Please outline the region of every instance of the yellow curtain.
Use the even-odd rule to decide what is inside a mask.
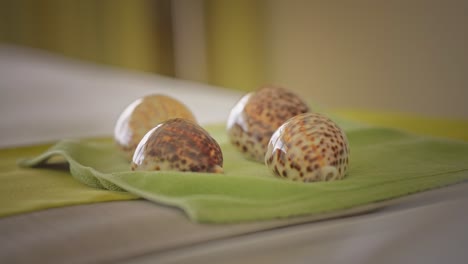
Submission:
[[[265,64],[266,58],[264,36],[266,28],[265,25],[265,10],[264,1],[252,0],[209,0],[205,1],[206,19],[206,27],[208,58],[208,77],[210,82],[217,85],[232,88],[246,90],[252,90],[266,82],[265,71]]]
[[[77,0],[11,0],[9,1],[2,1],[0,9],[0,40],[4,42],[28,46],[47,50],[63,54],[70,57],[137,70],[171,75],[175,74],[172,59],[172,41],[170,0],[137,0],[133,1],[121,0]]]
[[[264,14],[261,1],[241,0],[232,1],[228,0],[133,0],[7,0],[0,3],[0,41],[52,51],[69,57],[136,70],[195,80],[235,89],[253,90],[264,82],[264,73],[263,24]]]
[[[247,91],[268,83],[284,86],[327,107],[351,107],[385,109],[446,116],[466,117],[467,79],[464,69],[468,68],[466,45],[468,38],[466,32],[468,2],[452,0],[429,3],[422,8],[416,3],[409,4],[404,1],[359,1],[355,4],[338,4],[333,1],[319,0],[314,1],[302,0],[289,1],[277,0],[2,0],[0,4],[0,41],[41,48],[84,60],[214,84],[219,86]]]

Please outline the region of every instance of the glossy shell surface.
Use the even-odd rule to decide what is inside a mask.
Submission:
[[[339,126],[326,116],[315,113],[307,113],[293,117],[281,126],[273,135],[270,140],[265,158],[265,164],[272,170],[275,175],[290,180],[307,182],[336,180],[341,179],[346,175],[349,161],[348,157],[350,152],[347,138],[344,132]]]
[[[264,87],[255,92],[250,93],[241,98],[238,103],[234,106],[228,118],[227,127],[228,136],[232,144],[249,159],[263,163],[268,143],[272,135],[277,128],[290,118],[299,114],[311,111],[306,103],[301,100],[297,95],[287,89],[276,87]]]
[[[220,147],[216,141],[210,136],[208,132],[198,125],[190,121],[184,119],[176,118],[164,122],[152,129],[146,134],[138,145],[135,152],[131,166],[132,170],[156,171],[161,170],[182,171],[222,173],[223,157]]]
[[[114,138],[117,144],[124,153],[128,160],[131,160],[137,146],[140,141],[147,132],[158,124],[172,118],[183,118],[195,122],[197,121],[191,111],[183,104],[177,100],[168,96],[156,94],[143,97],[135,101],[127,107],[121,114],[116,124],[114,132]]]

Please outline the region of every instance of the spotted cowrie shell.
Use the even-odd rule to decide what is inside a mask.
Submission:
[[[347,173],[349,160],[348,158],[350,151],[348,141],[344,131],[339,126],[326,116],[316,113],[305,113],[291,118],[275,131],[269,142],[267,151],[264,162],[267,166],[275,175],[289,180],[306,182],[323,181],[328,181],[342,179]]]
[[[123,152],[128,160],[131,160],[135,150],[139,142],[148,131],[160,123],[172,118],[182,118],[196,122],[195,118],[191,111],[181,102],[169,96],[158,94],[153,94],[142,97],[136,100],[126,107],[119,117],[114,130],[114,138],[116,143]]]
[[[211,137],[207,131],[200,126],[185,119],[178,118],[168,120],[158,125],[147,133],[140,142],[135,151],[132,162],[131,169],[135,171],[185,171],[200,172],[223,173],[223,157],[221,149],[217,142]]]
[[[294,93],[286,89],[277,87],[268,86],[260,89],[255,92],[249,93],[242,97],[232,109],[228,118],[227,127],[227,133],[231,143],[248,159],[263,163],[269,140],[275,130],[287,120],[296,115],[310,111],[309,107]]]

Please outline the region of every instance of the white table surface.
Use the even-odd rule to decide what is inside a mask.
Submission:
[[[203,124],[225,121],[231,108],[242,94],[231,90],[214,87],[204,84],[185,81],[159,76],[102,67],[84,62],[67,60],[60,57],[32,50],[19,49],[11,46],[0,46],[0,147],[22,144],[28,144],[59,139],[66,137],[74,137],[112,135],[115,123],[122,110],[134,100],[144,95],[154,93],[161,93],[174,97],[188,106],[193,112],[199,122]]]
[[[58,208],[0,218],[0,263],[426,263],[466,263],[468,258],[468,182],[411,196],[375,212],[324,221],[286,220],[230,225],[204,225],[190,222],[179,210],[141,200],[103,203]],[[37,143],[71,137],[110,135],[119,112],[132,100],[149,93],[165,93],[181,100],[191,108],[201,123],[224,122],[232,105],[241,97],[240,93],[201,84],[107,68],[69,60],[36,51],[0,45],[0,147],[6,147]]]

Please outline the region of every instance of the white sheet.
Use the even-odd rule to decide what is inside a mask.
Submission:
[[[237,225],[203,225],[190,222],[181,212],[173,208],[155,205],[146,201],[129,201],[65,207],[0,218],[0,263],[88,263],[93,262],[128,263],[337,263],[465,263],[468,258],[468,227],[468,182],[457,185],[412,196],[398,204],[368,214],[327,221],[297,224],[292,220],[283,220],[282,227],[249,235],[243,233],[270,228],[276,224],[264,222]],[[114,123],[121,110],[134,99],[152,92],[166,93],[179,99],[188,105],[202,123],[224,122],[232,105],[240,98],[241,93],[189,82],[101,67],[7,46],[0,46],[0,147],[35,143],[63,138],[112,134]]]
[[[41,52],[9,46],[0,46],[0,147],[35,143],[60,139],[67,137],[78,137],[112,135],[115,123],[122,110],[135,99],[150,93],[162,93],[178,99],[187,105],[194,113],[199,122],[203,124],[225,121],[231,108],[240,97],[242,93],[198,83],[173,79],[161,76],[126,71],[122,69],[110,68],[78,61],[69,60]]]

